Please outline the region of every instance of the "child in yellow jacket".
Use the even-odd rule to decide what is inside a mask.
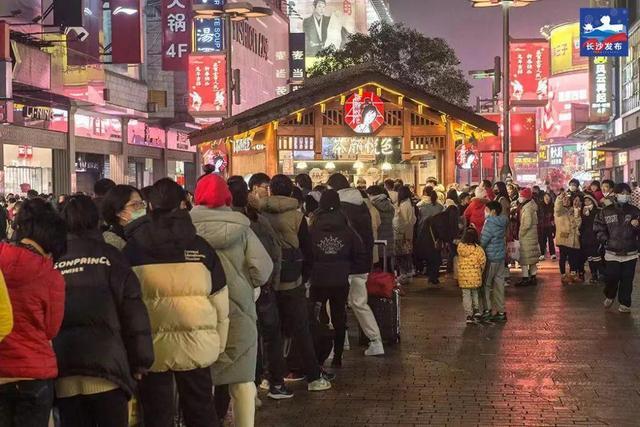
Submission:
[[[477,323],[481,317],[479,305],[479,289],[482,285],[483,271],[485,267],[486,258],[483,250],[479,243],[478,233],[475,229],[471,228],[466,230],[457,249],[458,255],[458,283],[462,291],[463,306],[466,314],[466,321],[468,324],[473,323]]]
[[[12,310],[8,293],[5,281],[3,276],[0,271],[0,341],[2,341],[11,331],[13,327],[13,319]]]

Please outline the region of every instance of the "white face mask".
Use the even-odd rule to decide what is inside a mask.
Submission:
[[[629,200],[629,195],[625,194],[618,194],[616,197],[617,201],[622,204],[626,204]]]
[[[519,197],[518,200],[519,203],[523,203],[528,199],[526,199],[523,197]]]

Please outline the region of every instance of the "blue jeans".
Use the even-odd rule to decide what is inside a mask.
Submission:
[[[5,427],[47,427],[53,403],[53,399],[54,393],[52,380],[26,380],[0,385],[0,426]]]

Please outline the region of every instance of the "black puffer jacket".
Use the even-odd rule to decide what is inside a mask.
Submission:
[[[349,286],[348,277],[352,270],[352,266],[364,263],[369,255],[363,246],[362,241],[356,232],[351,227],[345,215],[339,211],[331,211],[319,210],[314,213],[310,231],[313,249],[314,265],[310,280],[311,287],[330,287]]]
[[[640,227],[635,227],[631,225],[631,220],[640,220],[640,210],[633,205],[615,203],[603,208],[596,217],[593,228],[597,235],[598,240],[605,245],[605,251],[619,255],[630,255],[638,252],[638,237],[640,233]]]
[[[360,259],[352,265],[352,274],[361,274],[368,273],[372,270],[374,240],[371,216],[368,208],[358,189],[353,188],[349,188],[338,191],[341,204],[341,210],[347,218],[349,223],[361,238],[366,256]]]
[[[594,223],[596,218],[600,211],[600,209],[595,206],[589,210],[587,215],[585,215],[586,209],[583,207],[581,215],[582,219],[580,227],[580,247],[585,256],[590,257],[595,257],[600,255],[599,252],[600,243],[594,230]]]
[[[55,266],[63,275],[66,285],[65,313],[61,330],[53,342],[59,369],[59,377],[79,375],[104,378],[116,384],[131,397],[135,384],[132,375],[137,371],[151,367],[154,357],[149,316],[142,300],[139,281],[122,254],[115,248],[105,242],[97,231],[95,235],[84,237],[69,236],[67,253],[57,261]]]

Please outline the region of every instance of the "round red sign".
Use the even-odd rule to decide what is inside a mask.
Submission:
[[[345,123],[358,134],[370,134],[376,132],[384,123],[384,103],[374,92],[363,92],[362,95],[356,92],[349,97],[345,104],[344,117]]]

